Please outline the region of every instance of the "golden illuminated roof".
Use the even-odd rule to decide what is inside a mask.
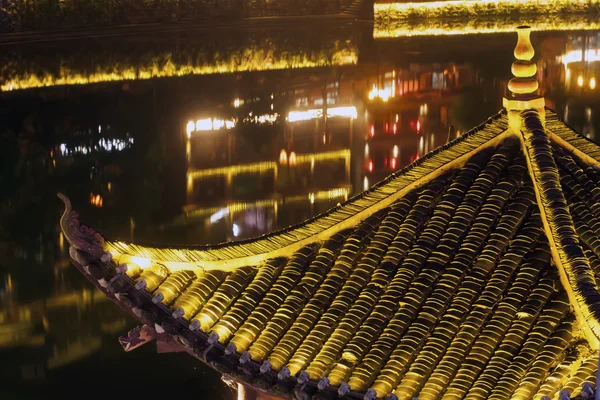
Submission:
[[[506,110],[362,193],[322,215],[298,225],[255,239],[205,247],[152,247],[106,240],[88,228],[81,228],[68,203],[61,225],[70,244],[73,263],[112,299],[135,314],[159,334],[173,338],[190,353],[237,380],[269,393],[317,395],[324,398],[455,399],[537,399],[593,393],[600,334],[600,207],[600,148],[563,124],[537,94],[527,29],[520,30],[510,96],[505,99]]]

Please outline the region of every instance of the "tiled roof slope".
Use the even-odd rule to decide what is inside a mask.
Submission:
[[[189,352],[237,380],[272,393],[329,398],[470,399],[532,399],[589,396],[595,383],[599,308],[597,281],[600,277],[600,172],[596,158],[600,153],[561,123],[549,109],[545,113],[546,126],[538,110],[522,112],[520,130],[508,127],[506,112],[502,112],[484,124],[329,214],[345,213],[348,217],[322,224],[328,235],[316,233],[298,239],[304,244],[286,254],[265,244],[264,250],[246,249],[263,239],[232,245],[237,255],[226,260],[261,260],[239,266],[227,262],[222,270],[213,258],[203,267],[201,250],[195,249],[188,267],[156,258],[170,254],[185,259],[186,249],[137,247],[105,241],[97,234],[79,226],[68,206],[61,225],[71,244],[73,262],[105,293],[144,322],[174,338]],[[228,254],[228,246],[214,248]],[[258,258],[249,257],[246,251],[254,251]],[[294,228],[280,234],[294,235]],[[308,223],[319,225],[319,217]]]

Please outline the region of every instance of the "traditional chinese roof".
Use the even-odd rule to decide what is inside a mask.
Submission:
[[[255,239],[212,246],[184,247],[153,247],[107,240],[79,222],[67,199],[61,226],[70,244],[73,263],[110,298],[161,335],[239,382],[276,394],[330,398],[469,399],[536,399],[593,394],[600,334],[600,298],[597,281],[600,277],[600,148],[565,125],[533,92],[538,89],[528,29],[520,29],[509,96],[504,109],[477,127],[332,210],[299,225]]]

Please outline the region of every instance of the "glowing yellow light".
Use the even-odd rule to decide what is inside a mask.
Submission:
[[[0,78],[0,91],[7,91],[40,87],[48,87],[62,85],[82,85],[103,82],[134,80],[144,80],[165,77],[173,77],[191,75],[205,75],[249,71],[279,70],[320,67],[326,65],[340,65],[355,64],[358,59],[356,48],[346,46],[324,55],[303,52],[289,55],[285,52],[274,53],[270,47],[257,50],[248,48],[230,53],[228,57],[217,57],[214,61],[205,63],[201,65],[195,65],[188,61],[182,62],[170,53],[160,54],[149,66],[139,66],[120,61],[114,64],[96,68],[94,72],[89,72],[72,65],[61,66],[55,74],[36,72],[21,72],[9,78],[4,77]],[[17,71],[28,69],[14,66]],[[242,58],[246,60],[240,64],[238,60]],[[273,58],[274,54],[280,55]]]
[[[240,99],[238,98],[237,97],[234,101],[234,107],[237,108],[240,106]]]
[[[310,193],[309,196],[309,200],[311,204],[314,204],[315,200],[315,196],[314,193]]]
[[[567,67],[566,74],[566,79],[569,80],[570,80],[571,74],[571,70],[568,68]]]
[[[393,93],[388,89],[378,89],[374,87],[369,94],[369,99],[372,100],[376,98],[378,98],[384,101],[384,102],[389,100],[389,98],[393,96]]]
[[[581,87],[582,85],[583,87],[584,80],[583,82],[583,77],[581,76],[580,75],[577,79],[577,85]]]
[[[283,148],[280,153],[279,160],[280,164],[286,164],[288,159],[287,154],[287,153]]]
[[[318,153],[300,154],[297,155],[297,164],[305,164],[313,161],[311,160],[320,161],[324,161],[340,159],[349,159],[351,154],[349,149],[345,149],[341,150],[337,150],[325,152]]]
[[[296,154],[295,152],[291,152],[289,156],[289,165],[294,166],[297,164],[297,159]]]
[[[140,268],[144,269],[149,267],[152,263],[150,259],[137,256],[130,256],[129,259],[130,262],[137,264]]]
[[[373,38],[384,38],[422,36],[448,36],[482,34],[491,34],[505,32],[514,32],[519,25],[525,24],[531,26],[533,31],[599,30],[600,26],[600,21],[589,20],[582,15],[573,14],[554,18],[547,18],[544,12],[536,8],[537,15],[533,15],[515,20],[500,18],[457,19],[452,21],[442,18],[436,18],[449,14],[447,9],[441,8],[431,10],[426,7],[431,4],[447,4],[451,7],[455,1],[440,1],[429,3],[406,3],[415,7],[411,9],[394,3],[386,4],[381,3],[375,4],[375,24]],[[471,15],[480,15],[476,10],[478,1],[464,1],[461,8]],[[410,17],[419,14],[423,17],[410,19]],[[564,2],[568,6],[565,0],[559,0],[558,4]],[[524,3],[529,2],[534,3],[530,0],[523,0]],[[553,7],[557,7],[556,2]]]
[[[347,106],[343,107],[335,107],[329,108],[327,109],[327,113],[328,117],[332,118],[335,117],[348,117],[354,119],[358,118],[357,117],[357,110],[355,106]]]
[[[59,233],[59,249],[62,253],[64,249],[64,235],[62,231],[60,232]]]
[[[255,163],[198,170],[189,169],[188,174],[188,178],[196,179],[224,175],[236,175],[244,173],[260,173],[277,170],[277,163],[267,161]],[[343,149],[326,152],[302,154],[296,154],[296,164],[307,164],[316,161],[324,161],[340,159],[348,160],[350,157],[350,149]],[[281,150],[279,162],[283,164],[287,164],[287,151],[285,157],[282,155],[285,150]]]
[[[194,179],[224,175],[236,175],[246,173],[261,173],[278,169],[276,162],[259,162],[255,163],[225,167],[214,168],[199,170],[191,170],[187,173]]]
[[[595,89],[596,85],[596,81],[595,78],[592,77],[589,82],[589,85],[590,89]]]
[[[369,154],[369,147],[368,143],[366,144],[365,145],[365,156],[368,156]]]
[[[396,158],[398,157],[399,150],[397,145],[394,145],[393,150],[393,157]]]
[[[311,120],[323,117],[323,109],[311,109],[304,111],[290,111],[288,114],[287,120],[292,123],[294,122]],[[355,106],[343,106],[341,107],[333,107],[327,109],[327,115],[329,118],[338,117],[348,117],[353,119],[357,119],[357,111]]]
[[[368,177],[365,176],[363,182],[363,190],[368,190],[369,188],[369,182]]]
[[[566,66],[572,63],[581,62],[585,60],[587,62],[593,62],[600,61],[600,49],[596,48],[594,49],[589,49],[584,52],[583,50],[572,50],[561,56],[561,62]]]
[[[90,193],[90,204],[96,207],[101,208],[103,207],[103,199],[101,195],[100,194],[96,194]]]

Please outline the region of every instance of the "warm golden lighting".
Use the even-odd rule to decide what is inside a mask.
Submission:
[[[376,98],[378,98],[385,102],[386,101],[388,101],[390,97],[393,97],[393,93],[388,89],[379,89],[375,87],[374,86],[370,93],[369,94],[369,99],[372,100]]]
[[[582,62],[585,60],[587,62],[593,62],[600,61],[600,49],[596,48],[594,49],[589,49],[585,51],[581,50],[572,50],[561,56],[561,62],[566,66],[571,63]]]
[[[318,161],[326,161],[340,159],[349,159],[351,155],[350,149],[344,149],[342,150],[337,150],[325,152],[317,153],[298,154],[296,157],[298,164],[303,164],[312,163],[313,160]]]
[[[261,162],[223,167],[198,170],[189,169],[188,174],[188,179],[194,179],[217,176],[228,175],[232,176],[245,173],[261,173],[271,171],[277,173],[278,163],[270,161]],[[317,161],[324,161],[342,159],[348,160],[350,157],[350,149],[344,149],[318,153],[294,154],[296,164],[311,164]],[[282,149],[279,156],[279,163],[284,164],[288,164],[288,155],[286,151]],[[292,152],[289,156],[291,159]]]
[[[101,208],[103,205],[103,200],[102,196],[98,194],[90,193],[90,204],[96,207]]]
[[[311,120],[323,117],[323,109],[309,109],[311,110],[299,111],[290,111],[288,114],[287,120],[292,123],[295,122]],[[358,118],[357,117],[357,111],[355,106],[346,106],[342,107],[337,107],[327,108],[327,118],[340,117],[346,117],[354,119]]]
[[[289,158],[289,165],[294,166],[297,164],[297,159],[296,154],[295,152],[291,152]],[[314,161],[314,158],[313,159]]]
[[[375,4],[375,17],[374,38],[386,38],[420,36],[447,36],[503,33],[514,32],[517,27],[523,24],[531,26],[533,31],[559,31],[582,30],[600,30],[600,21],[590,20],[585,16],[575,14],[563,15],[559,18],[546,18],[542,12],[521,17],[517,21],[506,18],[480,18],[474,19],[470,18],[449,20],[442,18],[419,18],[408,20],[410,11],[405,9],[400,13],[388,13],[387,8],[396,4]],[[411,3],[415,4],[422,4],[424,10],[430,3]],[[463,3],[478,3],[470,0]],[[438,3],[454,3],[450,1]]]
[[[61,253],[64,251],[64,235],[62,231],[59,234],[59,249]]]
[[[580,75],[577,79],[577,85],[580,87],[582,87],[584,82],[582,75],[581,77]]]
[[[365,190],[365,191],[369,189],[369,181],[368,177],[365,176],[363,182],[363,190]]]
[[[210,118],[204,118],[206,119],[201,119],[196,121],[195,127],[195,131],[205,131],[212,130],[212,119]]]
[[[192,75],[204,75],[251,71],[258,71],[311,68],[333,65],[346,65],[355,64],[358,58],[356,49],[350,45],[345,47],[321,53],[312,54],[305,51],[299,51],[290,54],[286,51],[277,51],[271,47],[248,48],[238,51],[230,52],[228,56],[222,57],[215,57],[213,61],[207,61],[199,65],[192,62],[195,58],[183,59],[170,53],[160,54],[152,59],[151,64],[138,66],[124,62],[105,66],[99,66],[92,72],[72,66],[61,66],[57,73],[43,72],[21,72],[1,80],[0,91],[4,91],[64,85],[83,85],[104,82],[135,80],[145,80],[157,78],[185,76]],[[13,68],[17,71],[21,71],[16,64]],[[271,40],[268,45],[272,46]]]
[[[193,121],[189,121],[186,126],[186,131],[188,138],[192,135],[191,134],[195,129],[195,125]]]
[[[399,153],[399,149],[397,145],[394,145],[393,150],[393,157],[396,158],[397,158]]]
[[[255,163],[232,166],[198,170],[191,170],[187,173],[194,179],[225,175],[236,175],[246,173],[261,173],[278,169],[276,162],[259,162]]]
[[[595,89],[596,85],[596,81],[594,77],[592,77],[589,82],[589,86],[591,90]]]

